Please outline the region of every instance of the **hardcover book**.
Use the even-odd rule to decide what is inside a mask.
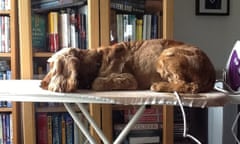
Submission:
[[[43,15],[33,13],[32,16],[32,42],[33,50],[36,52],[41,51],[39,52],[43,52],[47,51],[46,38],[47,34],[46,33],[46,17]]]

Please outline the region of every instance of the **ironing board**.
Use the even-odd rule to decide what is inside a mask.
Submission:
[[[74,93],[61,93],[44,90],[40,88],[40,80],[0,80],[0,101],[30,102],[54,102],[63,103],[69,114],[70,114],[77,125],[89,141],[92,144],[96,143],[95,139],[92,137],[88,130],[81,122],[73,108],[71,107],[70,103],[75,103],[99,136],[104,144],[108,144],[110,143],[107,139],[102,131],[97,125],[92,118],[89,113],[86,109],[83,104],[85,103],[108,104],[131,105],[138,105],[140,106],[138,110],[133,117],[126,126],[113,143],[120,143],[130,130],[131,128],[137,121],[146,108],[146,105],[177,105],[178,103],[173,93],[165,93],[153,92],[148,90],[128,91],[109,91],[99,92],[88,90],[80,90]],[[209,93],[189,94],[180,94],[182,103],[182,105],[190,107],[202,107],[202,108],[210,106],[222,106],[229,102],[229,98],[226,94],[219,92],[214,91]]]

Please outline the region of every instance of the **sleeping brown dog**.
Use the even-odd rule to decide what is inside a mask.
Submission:
[[[162,39],[156,39],[154,40],[150,40],[131,42],[126,42],[118,43],[112,46],[103,47],[96,49],[84,50],[76,48],[65,48],[56,53],[48,60],[50,63],[50,70],[41,82],[41,87],[52,91],[61,92],[72,92],[78,89],[82,89],[87,88],[100,91],[117,90],[133,90],[137,89],[141,90],[148,89],[159,92],[171,92],[175,91],[185,93],[191,93],[206,92],[212,90],[215,80],[215,71],[213,66],[206,54],[197,47],[180,42]]]

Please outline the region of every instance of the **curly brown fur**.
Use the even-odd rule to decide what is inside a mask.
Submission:
[[[151,89],[152,91],[163,92],[171,92],[176,91],[186,93],[191,93],[206,92],[212,90],[215,80],[215,71],[211,62],[205,53],[197,47],[180,42],[162,39],[156,39],[154,40],[150,40],[131,42],[126,42],[118,43],[112,46],[102,47],[97,49],[83,50],[76,48],[66,48],[56,53],[49,59],[50,65],[50,70],[41,83],[41,87],[52,91],[63,92],[72,92],[77,89],[86,88],[90,88],[94,90],[118,90]]]

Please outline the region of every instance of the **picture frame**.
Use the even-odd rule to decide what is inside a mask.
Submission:
[[[229,0],[197,0],[195,1],[196,3],[196,15],[214,15],[225,16],[229,15],[229,2],[230,4]]]

